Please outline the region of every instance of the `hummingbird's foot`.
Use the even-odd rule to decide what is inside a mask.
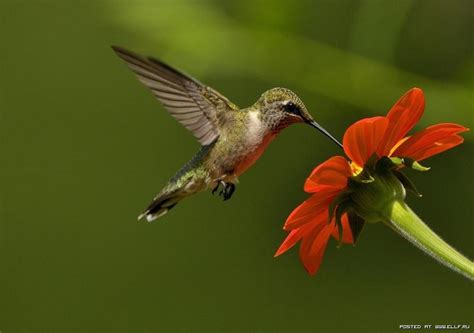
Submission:
[[[222,196],[224,201],[225,201],[229,200],[232,196],[234,192],[236,187],[235,184],[231,183],[227,183],[221,180],[217,184],[214,188],[213,188],[211,193],[214,194],[218,191],[219,187],[222,186],[222,188],[219,193],[220,196]]]
[[[223,199],[223,201],[226,201],[230,199],[235,191],[236,186],[232,183],[225,183],[224,187],[219,194],[220,195],[222,195]]]
[[[217,185],[213,188],[211,193],[214,195],[218,190],[221,184],[224,188],[226,187],[226,183],[224,181],[220,180],[221,181],[218,181]],[[222,190],[219,194],[220,195],[222,194]]]

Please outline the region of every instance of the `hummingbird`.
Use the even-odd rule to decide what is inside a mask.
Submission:
[[[224,201],[231,198],[238,182],[238,178],[256,162],[271,142],[282,130],[295,123],[305,123],[317,129],[341,147],[343,146],[327,131],[314,120],[299,97],[289,89],[277,87],[264,92],[252,106],[245,108],[240,108],[214,89],[201,83],[197,80],[153,57],[144,57],[117,46],[111,47],[136,75],[139,81],[147,87],[173,117],[193,134],[202,146],[194,157],[178,171],[155,197],[138,219],[145,218],[149,222],[161,217],[185,198],[202,191],[211,190],[213,194],[220,189],[219,194]]]

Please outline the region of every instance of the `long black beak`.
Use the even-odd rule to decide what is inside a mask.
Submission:
[[[333,141],[340,147],[343,148],[343,145],[327,131],[320,125],[315,121],[313,120],[309,121],[308,120],[308,124],[315,128],[328,137]]]

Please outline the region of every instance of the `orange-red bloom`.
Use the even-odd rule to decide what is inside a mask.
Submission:
[[[352,174],[350,166],[346,159],[341,156],[336,156],[331,158],[315,168],[306,181],[304,187],[305,191],[314,194],[295,209],[288,218],[284,226],[284,230],[290,230],[289,234],[275,254],[277,256],[285,252],[299,241],[302,240],[300,248],[300,257],[307,271],[311,274],[315,274],[319,268],[328,241],[331,235],[339,240],[339,233],[334,217],[328,224],[329,214],[329,207],[331,203],[338,194],[346,189],[349,178]],[[346,243],[353,243],[353,238],[349,227],[347,215],[342,216],[343,233],[343,237],[342,241]]]
[[[420,119],[424,110],[424,98],[422,90],[418,88],[413,88],[400,98],[385,117],[376,117],[363,119],[353,124],[346,130],[343,140],[344,150],[346,154],[353,162],[362,167],[375,152],[378,157],[391,156],[409,158],[420,161],[461,144],[464,139],[457,134],[468,130],[465,126],[451,123],[444,123],[428,127],[412,136],[406,137],[408,133]]]
[[[304,185],[304,190],[313,195],[294,210],[287,219],[283,229],[290,232],[275,254],[275,257],[285,252],[301,240],[300,251],[300,257],[307,271],[311,274],[315,274],[319,268],[327,244],[331,235],[339,240],[339,232],[336,220],[338,214],[333,201],[343,193],[348,191],[349,179],[354,177],[361,172],[370,158],[399,157],[407,161],[420,161],[461,144],[464,139],[457,134],[469,130],[461,125],[449,123],[439,124],[428,128],[411,136],[406,136],[422,116],[424,109],[424,97],[421,89],[413,88],[400,98],[385,117],[375,117],[363,119],[353,124],[346,130],[343,140],[344,151],[351,161],[341,156],[332,157],[314,169],[307,179]],[[356,225],[350,222],[348,217],[356,217],[359,221],[363,220],[364,216],[348,215],[347,210],[340,210],[341,214],[340,219],[344,243],[354,243],[359,230],[351,230],[350,225]]]

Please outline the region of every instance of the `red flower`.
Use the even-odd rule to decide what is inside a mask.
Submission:
[[[309,193],[314,193],[310,198],[305,201],[292,212],[288,218],[284,226],[284,230],[290,230],[289,234],[274,256],[279,256],[301,240],[300,253],[300,257],[307,271],[311,274],[315,274],[320,266],[326,245],[331,235],[338,239],[339,232],[335,222],[335,217],[328,225],[329,213],[329,207],[331,203],[338,194],[346,189],[349,178],[352,174],[350,166],[346,159],[341,156],[337,156],[331,158],[313,170],[311,174],[307,179],[304,186],[305,191]],[[347,217],[345,214],[342,218],[343,232],[343,242],[348,243],[353,243],[352,235],[350,231]]]
[[[339,240],[339,230],[336,222],[337,210],[334,206],[334,199],[344,193],[348,193],[349,180],[360,174],[369,159],[375,156],[377,160],[383,157],[400,157],[407,161],[419,161],[459,145],[464,139],[457,134],[469,130],[461,125],[449,123],[439,124],[428,128],[412,136],[406,137],[407,134],[421,118],[424,108],[424,98],[422,90],[413,88],[400,98],[385,117],[365,118],[353,124],[346,130],[343,140],[344,151],[352,162],[341,156],[332,157],[314,169],[305,182],[304,190],[313,195],[292,212],[284,225],[284,230],[291,231],[274,256],[278,256],[285,252],[301,240],[300,251],[300,257],[306,270],[311,274],[315,274],[319,268],[327,244],[331,235]],[[359,231],[351,230],[349,216],[346,209],[340,218],[344,243],[353,243]],[[355,216],[361,221],[364,216]]]
[[[444,123],[428,127],[412,136],[405,137],[422,116],[424,109],[424,96],[422,90],[418,88],[413,88],[400,98],[385,117],[365,118],[353,124],[346,130],[343,140],[344,151],[353,162],[362,167],[375,152],[378,157],[391,156],[410,158],[416,161],[420,161],[461,144],[464,139],[457,134],[469,130],[465,126],[451,123]]]

